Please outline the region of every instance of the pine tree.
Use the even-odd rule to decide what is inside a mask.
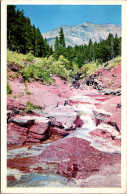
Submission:
[[[61,47],[65,47],[65,42],[64,33],[62,27],[60,28],[59,37],[59,42]]]
[[[110,59],[113,59],[114,57],[114,39],[113,35],[109,33],[107,40],[107,44],[109,48],[110,55]]]
[[[20,52],[25,54],[30,52],[32,51],[34,55],[34,56],[41,57],[50,56],[48,55],[52,54],[52,50],[48,44],[46,40],[44,40],[40,31],[39,28],[35,28],[34,24],[32,27],[30,19],[24,16],[24,11],[19,11],[19,9],[16,10],[16,6],[10,5],[8,5],[7,8],[7,44],[9,49],[15,51]]]
[[[54,55],[55,59],[58,59],[60,54],[59,52],[60,50],[60,46],[58,37],[56,37],[54,47]]]
[[[16,24],[15,20],[16,16],[16,10],[15,12],[16,6],[12,5],[8,5],[7,8],[7,47],[11,50],[15,50],[15,41],[16,43],[15,34],[15,28]]]
[[[119,39],[116,33],[114,40],[114,57],[119,56],[117,55],[121,55],[121,42],[120,37]]]

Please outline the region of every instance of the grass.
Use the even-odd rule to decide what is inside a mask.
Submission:
[[[29,53],[25,55],[25,54],[14,52],[9,51],[11,50],[7,50],[7,61],[16,63],[22,65],[22,60],[25,60],[30,61],[34,59],[36,59],[40,60],[42,58],[38,58],[33,56]]]
[[[121,57],[117,57],[105,63],[101,64],[97,63],[99,62],[94,62],[83,65],[81,69],[78,71],[82,73],[82,77],[83,79],[86,75],[90,75],[97,71],[99,68],[104,66],[108,63],[109,64],[105,67],[103,68],[108,69],[115,68],[119,65],[121,64]]]
[[[121,57],[117,57],[115,58],[110,61],[106,62],[104,65],[107,63],[109,64],[104,68],[107,69],[115,68],[121,64]]]
[[[26,106],[26,111],[38,110],[36,109],[40,110],[43,108],[40,106],[35,105],[29,101],[27,101]]]
[[[80,71],[82,73],[82,77],[85,77],[87,75],[91,75],[92,74],[100,68],[102,66],[97,62],[93,62],[91,63],[90,63],[83,65]]]
[[[7,80],[7,94],[11,94],[12,91],[9,83]]]

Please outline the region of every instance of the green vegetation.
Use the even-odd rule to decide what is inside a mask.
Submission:
[[[107,63],[107,66],[103,68],[108,69],[114,68],[121,64],[121,57],[116,57],[116,58],[111,60],[107,62],[102,64],[98,62],[94,62],[83,65],[82,68],[79,69],[78,72],[82,73],[82,77],[83,79],[86,75],[90,75],[92,74],[96,71],[101,67],[105,66]],[[112,84],[112,80],[111,83],[109,84]]]
[[[114,84],[114,82],[115,81],[111,80],[108,82],[108,86],[112,86],[110,85]]]
[[[64,33],[62,27],[60,28],[59,37],[56,37],[54,48],[54,52],[48,44],[46,39],[43,39],[42,35],[39,29],[31,25],[30,19],[24,16],[24,12],[19,10],[13,5],[7,5],[7,43],[8,47],[7,54],[7,60],[17,66],[25,81],[26,92],[29,96],[31,94],[28,90],[27,86],[27,82],[31,79],[42,78],[40,79],[49,84],[53,83],[54,81],[51,74],[54,74],[71,82],[72,82],[74,75],[81,72],[83,78],[84,76],[94,73],[97,70],[103,65],[105,65],[105,68],[108,69],[115,67],[121,63],[121,57],[120,59],[121,51],[121,38],[118,38],[116,34],[115,37],[111,34],[109,34],[106,40],[102,40],[98,43],[94,41],[94,44],[90,38],[88,45],[85,44],[80,46],[75,45],[74,48],[70,46],[66,47]],[[16,77],[12,72],[8,70],[8,77]],[[9,84],[7,87],[7,92],[10,93],[11,91]],[[33,59],[37,59],[37,63],[32,63]],[[27,61],[27,65],[22,65],[25,63],[22,61]],[[107,65],[107,61],[109,61]]]
[[[94,61],[83,65],[79,68],[76,62],[74,60],[71,64],[64,56],[60,55],[57,61],[54,56],[51,56],[47,58],[37,58],[30,54],[26,55],[20,54],[16,52],[15,51],[12,55],[8,49],[8,57],[7,57],[9,61],[14,62],[15,60],[20,64],[23,59],[26,60],[27,58],[32,56],[32,59],[30,60],[37,59],[38,59],[36,63],[34,63],[30,62],[27,66],[23,65],[22,66],[23,68],[19,71],[28,82],[30,79],[39,78],[43,79],[43,81],[49,84],[52,84],[54,81],[51,75],[52,74],[54,74],[62,78],[66,78],[68,81],[72,82],[74,75],[78,73],[82,73],[82,77],[84,77],[93,73],[98,70],[98,69],[104,65],[105,66],[108,62],[108,65],[104,68],[109,69],[113,67],[116,67],[121,64],[121,57],[117,57],[105,63],[102,63],[102,65],[99,61],[95,62]],[[15,78],[17,77],[19,73],[15,72],[15,74],[10,74],[12,73],[8,71],[8,77]],[[29,96],[31,94],[27,89],[27,83],[26,85],[26,92]]]
[[[29,81],[29,79],[34,78],[42,78],[44,82],[46,82],[50,84],[54,81],[51,76],[51,74],[53,74],[57,75],[62,78],[65,78],[70,81],[72,80],[72,76],[73,76],[75,72],[71,70],[67,70],[66,67],[68,66],[69,62],[69,61],[62,56],[59,57],[58,61],[55,60],[53,56],[48,57],[50,58],[44,58],[40,61],[36,63],[30,63],[28,66],[24,67],[24,68],[21,72],[25,79]]]
[[[119,65],[121,64],[121,57],[117,57],[115,58],[110,61],[108,61],[108,65],[104,68],[106,69],[115,68]],[[105,62],[104,66],[106,64]]]
[[[25,85],[26,93],[27,95],[31,95],[31,94],[28,90],[27,80],[25,80]]]
[[[84,76],[89,75],[93,73],[98,70],[101,66],[101,65],[96,62],[92,62],[94,63],[90,63],[83,65],[81,69],[80,70],[81,73],[83,74],[82,77],[86,77]]]
[[[79,46],[75,45],[75,47],[68,46],[67,48],[65,47],[60,47],[59,45],[59,41],[58,37],[56,37],[55,46],[54,44],[55,50],[53,54],[56,59],[58,59],[61,54],[70,62],[70,69],[72,63],[75,62],[78,66],[80,68],[85,64],[87,64],[93,62],[103,63],[113,59],[121,55],[121,38],[118,38],[117,35],[115,37],[111,34],[110,33],[106,40],[103,40],[98,43],[96,42],[93,43],[91,39],[90,38],[89,43],[87,46],[86,44]]]
[[[34,57],[33,59],[33,54],[31,59],[31,54],[30,53],[26,54],[19,53],[10,51],[11,50],[7,49],[7,61],[21,65],[22,68],[23,66],[22,62],[23,64],[23,60],[26,61],[29,59],[29,60],[32,59],[32,60],[35,59],[39,60],[42,58]]]
[[[34,58],[35,57],[31,54],[33,53],[28,53],[27,57],[26,58],[27,61],[32,62]]]
[[[43,107],[35,105],[29,101],[27,101],[26,106],[26,111],[30,111],[39,109],[43,109],[41,108]]]
[[[12,91],[9,83],[7,80],[7,94],[11,94]]]
[[[52,54],[52,47],[50,47],[47,43],[46,39],[43,39],[43,38],[39,29],[40,28],[35,28],[34,24],[32,27],[30,19],[24,16],[24,14],[23,10],[21,11],[20,12],[18,8],[16,11],[16,6],[14,5],[8,5],[7,8],[7,47],[12,51],[16,51],[19,53],[28,54],[26,53],[33,52],[34,56],[38,57],[42,57],[49,56]]]
[[[62,27],[60,29],[59,35],[59,39],[57,36],[56,38],[54,46],[55,50],[53,54],[55,59],[57,59],[58,61],[59,56],[64,54],[62,53],[65,52],[66,48],[65,44],[65,40],[64,33]]]

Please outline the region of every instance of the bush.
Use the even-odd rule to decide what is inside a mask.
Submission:
[[[73,75],[72,70],[67,70],[66,67],[69,63],[67,59],[66,59],[62,56],[59,57],[58,61],[55,60],[53,56],[48,57],[50,58],[44,58],[40,61],[36,63],[32,64],[34,63],[27,64],[29,65],[23,68],[25,69],[21,70],[21,72],[22,74],[26,80],[29,80],[29,78],[33,78],[37,77],[38,78],[42,78],[45,82],[50,84],[54,81],[50,76],[50,74],[54,74],[62,78],[64,77],[69,81],[71,81],[72,78],[70,77]]]
[[[33,53],[28,53],[27,57],[26,58],[27,61],[32,62],[34,58],[35,57],[31,54]]]
[[[7,94],[11,94],[12,91],[9,83],[7,80]]]
[[[41,108],[43,107],[35,105],[29,101],[27,101],[26,106],[26,111],[30,111],[39,109],[43,109]]]

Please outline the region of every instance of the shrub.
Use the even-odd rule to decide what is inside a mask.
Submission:
[[[33,58],[34,60],[34,55],[33,57],[32,53],[28,53],[26,59],[27,61],[32,62]]]
[[[43,109],[41,108],[43,107],[35,105],[29,101],[27,101],[26,106],[26,111],[30,111],[39,109]]]
[[[7,80],[7,94],[11,94],[12,91],[9,83]]]
[[[37,77],[38,78],[42,78],[45,82],[50,84],[54,81],[50,76],[50,74],[54,74],[62,78],[64,77],[68,80],[70,81],[71,79],[72,74],[73,76],[72,70],[67,70],[66,67],[67,63],[68,65],[68,60],[64,59],[64,57],[62,56],[59,57],[58,61],[55,60],[53,56],[48,57],[50,58],[44,58],[40,61],[36,63],[32,64],[34,63],[27,64],[29,65],[23,68],[25,69],[21,70],[21,72],[22,74],[26,80],[29,80],[29,78],[33,78]]]

